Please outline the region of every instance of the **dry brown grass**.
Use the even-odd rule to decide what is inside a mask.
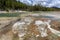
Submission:
[[[52,21],[51,24],[51,26],[52,28],[57,30],[60,31],[60,22],[56,21]]]

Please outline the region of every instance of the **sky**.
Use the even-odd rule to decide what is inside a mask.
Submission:
[[[19,0],[23,3],[27,3],[25,4],[31,5],[42,4],[43,6],[50,7],[56,7],[60,8],[60,0]]]

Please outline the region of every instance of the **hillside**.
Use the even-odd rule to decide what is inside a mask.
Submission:
[[[59,11],[60,9],[55,7],[50,8],[44,7],[38,4],[39,5],[30,6],[32,5],[27,5],[23,3],[19,2],[21,1],[11,0],[0,0],[0,10],[7,10],[5,11],[12,10],[20,10],[33,11]]]

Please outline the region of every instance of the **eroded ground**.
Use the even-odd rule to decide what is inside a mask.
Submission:
[[[14,23],[15,22],[17,22],[15,21],[19,19],[16,17],[11,18],[13,17],[1,17],[0,20],[0,40],[12,40],[12,36],[13,36],[11,29],[13,28],[11,28]]]
[[[60,32],[60,21],[58,21],[57,19],[59,19],[59,15],[58,18],[56,18],[57,16],[54,18],[54,20],[53,20],[53,17],[50,17],[49,15],[44,16],[44,15],[42,16],[42,14],[41,15],[40,14],[29,14],[29,15],[25,16],[25,14],[24,15],[21,15],[21,18],[22,20],[19,20],[19,18],[17,18],[16,17],[15,18],[13,17],[13,18],[11,17],[11,18],[7,17],[6,18],[0,18],[0,40],[60,40],[60,36],[56,35],[54,33],[51,32],[51,30],[47,28],[47,25],[44,24],[44,25],[39,25],[39,27],[37,25],[35,25],[35,21],[38,21],[39,20],[39,22],[36,23],[39,24],[39,22],[43,21],[44,23],[45,21],[47,22],[48,20],[51,20],[50,26],[51,25],[51,28],[52,28]],[[17,22],[23,25],[24,24],[24,26],[19,25],[19,27],[17,26],[18,28],[17,29],[19,28],[19,30],[18,31],[15,30],[18,33],[14,34],[14,32],[12,30],[13,28],[12,28],[14,24],[17,23]],[[47,30],[47,32],[46,33],[48,34],[48,36],[46,36],[46,34],[44,36],[41,35],[42,32],[41,32],[41,27],[43,27],[44,28],[44,32],[43,33],[45,33],[45,30]],[[25,19],[26,17],[27,19]],[[22,38],[20,38],[22,36]],[[56,20],[55,19],[56,18]],[[24,23],[24,22],[26,22]],[[60,35],[60,33],[59,34]],[[41,16],[42,16],[42,17]],[[31,18],[32,18],[32,19]],[[30,19],[31,19],[31,20]],[[31,22],[32,21],[32,22]],[[23,27],[24,27],[24,28]],[[23,29],[22,29],[23,28]],[[22,32],[22,33],[21,32]],[[20,34],[21,33],[21,34]],[[26,33],[26,34],[25,34]],[[23,34],[23,35],[22,35]],[[25,34],[25,35],[24,34]]]
[[[59,27],[60,22],[58,21],[47,18],[45,18],[43,17],[41,18],[40,16],[37,16],[37,17],[36,16],[31,16],[31,15],[26,16],[26,17],[22,18],[22,20],[17,22],[15,25],[18,24],[17,26],[14,26],[17,27],[19,25],[20,28],[19,30],[20,30],[20,32],[18,31],[18,36],[19,36],[20,40],[60,40],[60,36],[59,35],[60,35],[60,31],[59,30],[60,30]],[[44,24],[44,21],[45,23],[47,22],[47,23],[49,23],[48,25],[50,24],[52,29],[49,29],[48,26],[46,24]],[[35,23],[37,21],[37,23],[36,23],[37,25],[35,25]],[[51,22],[50,21],[48,22],[48,20],[51,20]],[[27,31],[25,35],[25,31]],[[22,34],[19,33],[22,32]],[[41,24],[43,22],[43,24]],[[26,27],[25,29],[24,27]],[[41,28],[43,28],[42,30]],[[24,30],[23,32],[22,30]],[[58,33],[57,31],[59,31]],[[22,37],[22,39],[20,37]],[[15,30],[17,30],[15,29]],[[47,30],[45,31],[45,30]],[[55,31],[55,30],[57,30]],[[44,31],[42,32],[42,31]],[[48,33],[46,34],[46,33]],[[55,33],[57,33],[55,34]],[[25,23],[24,22],[25,22]],[[50,23],[49,22],[50,22]],[[40,25],[41,24],[41,25]],[[59,34],[58,34],[59,33]]]

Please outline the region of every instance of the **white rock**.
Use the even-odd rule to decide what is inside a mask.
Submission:
[[[43,22],[39,20],[37,20],[36,22],[35,20],[35,25],[37,25],[37,26],[41,24],[43,24]]]
[[[18,36],[20,37],[22,37],[26,34],[24,33],[19,33]]]
[[[39,37],[39,35],[36,35],[36,37]]]
[[[12,32],[15,33],[17,33],[18,30],[23,28],[23,27],[25,23],[26,22],[17,22],[13,25],[12,29]]]
[[[30,17],[27,17],[23,20],[25,21],[27,25],[28,25],[34,20]]]

